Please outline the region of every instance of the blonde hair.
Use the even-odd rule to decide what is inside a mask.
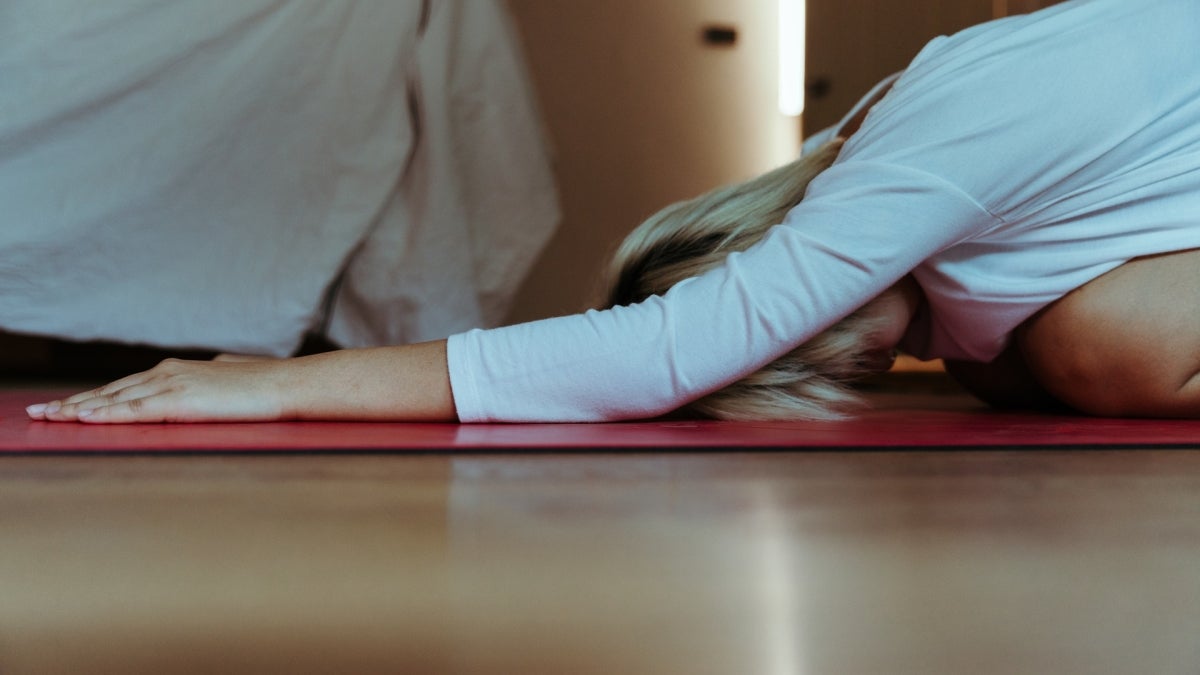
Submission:
[[[610,265],[608,306],[632,304],[665,292],[679,282],[720,265],[729,253],[748,249],[801,200],[810,181],[834,162],[843,142],[838,138],[800,159],[745,183],[721,188],[699,197],[668,206],[635,229],[623,242]],[[824,420],[841,418],[862,406],[861,399],[850,384],[871,372],[865,364],[870,337],[881,328],[882,318],[870,311],[867,305],[756,372],[686,406],[685,410],[720,419],[749,420],[795,419]]]

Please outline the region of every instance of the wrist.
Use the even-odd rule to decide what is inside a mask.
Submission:
[[[275,362],[269,378],[270,395],[278,404],[283,417],[289,419],[325,419],[393,421],[455,421],[456,417],[446,364],[444,340],[404,346],[343,350]]]
[[[298,358],[284,358],[264,363],[266,370],[261,380],[265,390],[263,394],[279,410],[279,418],[283,420],[292,420],[309,419],[313,416],[311,395],[306,391],[306,379]]]

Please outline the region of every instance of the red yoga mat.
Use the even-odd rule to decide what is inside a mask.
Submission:
[[[1038,447],[1114,448],[1157,447],[1200,448],[1200,421],[1107,419],[998,412],[960,401],[951,406],[918,407],[929,398],[915,397],[911,408],[895,406],[869,411],[852,420],[836,422],[739,423],[708,421],[657,421],[604,424],[500,424],[476,425],[392,423],[338,423],[302,422],[235,424],[147,424],[108,426],[30,421],[23,407],[67,394],[42,390],[0,390],[0,453],[294,452],[521,452],[631,450],[682,451],[691,450],[928,449],[1015,448]]]

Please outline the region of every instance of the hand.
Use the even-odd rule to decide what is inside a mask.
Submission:
[[[272,360],[238,361],[185,361],[169,359],[150,370],[123,378],[110,384],[57,401],[29,406],[26,411],[34,420],[100,423],[260,421],[278,420],[285,416],[281,362]]]

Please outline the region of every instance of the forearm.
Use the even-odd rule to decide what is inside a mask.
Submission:
[[[376,421],[454,421],[456,417],[447,368],[445,341],[405,346],[341,351],[294,359],[264,360],[184,361],[169,359],[148,371],[137,373],[107,385],[57,401],[32,405],[27,409],[31,418],[50,421],[80,421],[89,423],[274,421],[292,419]]]
[[[280,391],[284,417],[295,419],[333,419],[399,421],[455,421],[456,415],[446,363],[446,341],[441,340],[421,344],[337,351],[281,361]]]

